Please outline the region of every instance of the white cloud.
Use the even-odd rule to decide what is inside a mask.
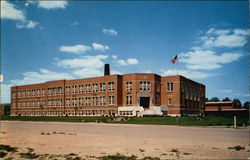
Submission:
[[[40,71],[38,72],[27,72],[23,73],[23,79],[17,79],[11,80],[11,84],[16,85],[23,85],[28,84],[41,83],[47,81],[55,80],[66,79],[71,79],[75,78],[75,77],[67,73],[55,72],[50,71],[46,69],[40,69]]]
[[[137,59],[135,58],[129,58],[126,60],[121,59],[114,62],[118,63],[117,64],[122,66],[131,65],[138,64],[139,63]]]
[[[91,47],[85,45],[79,44],[78,45],[70,46],[61,46],[59,49],[61,50],[59,51],[66,52],[74,53],[78,54],[83,53],[87,51],[91,50]]]
[[[102,32],[107,35],[110,36],[117,36],[118,34],[118,32],[111,28],[112,29],[103,29]]]
[[[67,1],[62,0],[60,1],[36,1],[38,2],[38,6],[39,8],[52,9],[65,9],[68,3],[67,2]]]
[[[103,74],[103,73],[100,69],[94,68],[81,68],[83,69],[78,69],[74,71],[73,70],[73,74],[79,76],[77,77],[86,78],[91,77],[102,76]]]
[[[38,25],[38,22],[26,19],[26,16],[24,11],[19,9],[12,3],[10,3],[6,1],[1,1],[1,18],[3,19],[7,19],[19,21],[20,22],[16,24],[16,27],[20,29],[21,28],[25,28],[29,29],[34,28]]]
[[[181,53],[179,56],[179,61],[185,63],[187,68],[190,69],[196,69],[207,70],[221,68],[222,66],[222,64],[226,64],[237,60],[241,57],[244,56],[240,53],[224,53],[220,55],[217,55],[214,51],[210,50],[196,50],[185,53]]]
[[[180,70],[178,70],[178,75],[181,75],[188,78],[193,79],[191,78],[202,79],[207,78],[212,76],[216,76],[216,74],[205,73],[196,71]],[[170,76],[177,75],[177,70],[173,69],[175,70],[171,70],[172,69],[168,70],[162,70],[162,75],[165,76]]]
[[[24,11],[21,10],[16,7],[18,6],[16,6],[12,3],[10,3],[6,1],[1,1],[1,17],[2,19],[6,19],[15,20],[22,21],[26,19]]]
[[[207,48],[220,47],[226,47],[230,48],[237,47],[243,47],[247,42],[248,37],[249,33],[249,30],[238,29],[230,30],[229,29],[217,30],[213,28],[211,28],[206,32],[206,36],[203,36],[199,38],[203,43],[203,46]]]
[[[99,55],[95,56],[84,56],[81,58],[67,59],[61,60],[57,59],[56,61],[57,66],[67,68],[102,68],[104,64],[105,63],[101,60],[107,59],[109,57],[106,55]]]
[[[219,91],[220,93],[229,94],[233,92],[232,90],[227,89],[225,90],[221,90]]]
[[[108,46],[96,43],[92,43],[92,46],[94,50],[103,51],[109,50],[110,48]]]
[[[1,82],[0,86],[1,90],[0,88],[1,97],[1,101],[0,99],[1,103],[10,103],[11,99],[10,101],[10,87],[13,85],[9,84],[2,84]]]
[[[29,28],[27,29],[31,28],[35,28],[38,24],[38,22],[30,20],[31,21],[24,21],[18,24],[16,24],[16,27],[19,28]]]
[[[122,72],[114,70],[111,70],[110,73],[114,75],[116,74],[121,75],[125,73]]]
[[[69,24],[72,26],[76,26],[80,23],[76,21],[72,22]]]
[[[116,55],[112,55],[112,59],[116,60],[118,56]]]

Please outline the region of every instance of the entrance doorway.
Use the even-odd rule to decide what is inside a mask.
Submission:
[[[142,106],[144,108],[149,108],[150,97],[140,97],[140,106]]]

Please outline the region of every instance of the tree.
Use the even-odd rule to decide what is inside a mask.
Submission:
[[[250,103],[249,101],[246,101],[243,106],[243,108],[249,109]]]
[[[232,101],[227,97],[226,97],[222,100],[223,102],[228,101]]]
[[[237,108],[241,108],[242,106],[241,101],[238,99],[234,99],[233,101],[235,104]]]
[[[77,114],[78,108],[76,104],[75,107],[75,116]]]
[[[205,101],[205,102],[209,102],[209,100],[206,96]]]
[[[217,97],[212,97],[210,100],[210,102],[220,102],[219,98]]]

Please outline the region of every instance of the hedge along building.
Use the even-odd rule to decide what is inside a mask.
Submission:
[[[11,87],[11,115],[40,116],[40,115],[51,116],[58,116],[63,115],[74,116],[93,116],[110,115],[133,116],[158,115],[162,115],[166,114],[176,116],[174,115],[189,114],[203,114],[204,109],[205,91],[205,86],[179,75],[162,77],[156,74],[137,73],[118,75],[110,75],[109,67],[106,63],[104,76],[99,77],[71,80],[64,80],[50,81],[43,83]]]

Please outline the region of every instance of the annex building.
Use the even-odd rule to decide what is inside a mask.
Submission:
[[[111,115],[128,116],[165,115],[198,114],[204,114],[205,87],[204,85],[191,80],[179,75],[162,77],[156,74],[142,73],[137,73],[118,75],[109,75],[109,65],[105,65],[105,72],[104,76],[72,80],[62,80],[50,81],[38,84],[34,84],[11,87],[11,115],[28,116],[100,116]]]

